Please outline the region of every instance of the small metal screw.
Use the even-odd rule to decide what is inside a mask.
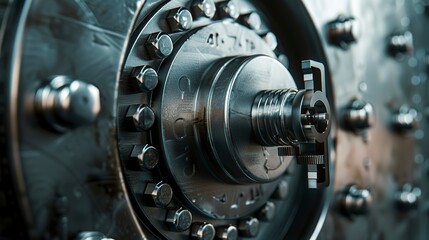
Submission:
[[[191,29],[193,22],[192,13],[191,15],[190,11],[184,8],[176,8],[178,9],[171,10],[168,15],[167,20],[171,30],[174,31],[183,31]]]
[[[131,105],[128,110],[126,116],[126,121],[130,128],[130,130],[137,131],[146,131],[150,129],[153,125],[155,121],[155,115],[152,109],[149,107],[145,105]]]
[[[420,197],[421,197],[421,189],[410,184],[404,184],[395,194],[395,203],[398,210],[406,211],[414,209],[416,209],[418,205]]]
[[[231,226],[217,228],[216,231],[216,238],[224,240],[234,240],[238,239],[238,231],[236,227],[231,225]]]
[[[369,190],[364,188],[360,188],[355,185],[351,185],[346,188],[338,193],[337,202],[340,212],[346,216],[351,218],[358,215],[364,215],[368,213],[372,202],[372,196]]]
[[[273,196],[275,199],[284,200],[288,195],[288,190],[289,186],[287,181],[283,180],[281,180],[278,185],[277,188],[274,193]]]
[[[246,237],[256,237],[259,231],[259,220],[255,218],[251,217],[250,218],[244,219],[239,222],[238,227],[239,233]]]
[[[258,217],[263,221],[269,221],[273,219],[274,218],[276,209],[275,208],[275,204],[272,202],[268,201],[259,211],[258,213]]]
[[[73,80],[66,76],[55,76],[48,84],[41,87],[37,90],[35,97],[35,104],[36,112],[53,128],[58,131],[63,132],[70,128],[93,123],[96,119],[101,111],[100,94],[98,88],[91,84],[77,80]]]
[[[208,223],[197,223],[192,226],[191,234],[192,236],[193,237],[200,240],[213,240],[215,236],[215,229],[212,224]]]
[[[231,18],[235,20],[240,16],[240,9],[238,3],[234,0],[229,0],[231,1],[226,1],[218,3],[217,9],[221,18],[226,17]]]
[[[108,238],[103,234],[101,232],[91,231],[84,231],[86,232],[81,232],[77,235],[76,240],[113,240],[112,238]]]
[[[137,159],[141,169],[146,169],[150,170],[155,168],[157,166],[159,159],[159,155],[158,151],[155,147],[147,145],[143,146],[134,146],[130,157],[133,158]]]
[[[258,13],[254,12],[250,12],[252,13],[245,14],[240,16],[239,21],[240,19],[240,22],[249,28],[255,30],[259,30],[261,26],[262,22],[260,17]]]
[[[356,131],[361,130],[365,130],[371,127],[375,122],[375,115],[373,106],[369,103],[359,100],[353,100],[350,104],[346,109],[344,117],[344,124],[348,129]]]
[[[171,186],[161,181],[162,182],[156,183],[148,183],[144,192],[145,195],[151,197],[155,206],[163,208],[167,206],[171,201],[173,196],[173,192]]]
[[[184,231],[190,228],[190,227],[192,223],[192,213],[188,210],[180,208],[181,209],[173,210],[169,210],[167,214],[166,222],[170,230],[180,232]]]
[[[140,91],[146,92],[154,90],[157,85],[159,80],[157,72],[152,68],[147,66],[143,66],[136,69],[136,73],[134,77],[135,77],[136,81],[138,87]]]
[[[418,119],[417,121],[418,112],[414,109],[406,105],[404,105],[396,112],[393,113],[391,125],[392,129],[398,133],[404,133],[417,129],[419,126]]]
[[[352,17],[348,17],[340,16],[339,18],[329,23],[328,24],[328,42],[333,45],[335,45],[346,50],[352,43],[356,42],[360,35],[360,28],[358,22]]]
[[[278,44],[277,38],[275,34],[271,32],[269,32],[265,34],[260,37],[267,43],[271,50],[275,50],[277,48]]]
[[[173,44],[172,40],[168,34],[160,32],[158,32],[150,35],[145,45],[148,52],[151,57],[155,59],[162,59],[168,57],[172,52],[174,47]]]
[[[193,4],[193,9],[194,17],[199,18],[197,17],[202,17],[213,18],[216,12],[216,6],[214,1],[212,0],[195,0]]]
[[[389,53],[393,56],[397,56],[405,54],[409,54],[413,52],[414,50],[413,36],[411,32],[407,31],[407,32],[400,34],[398,34],[391,36],[389,43],[388,49]]]

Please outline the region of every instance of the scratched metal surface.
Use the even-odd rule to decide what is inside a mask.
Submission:
[[[18,173],[22,168],[22,176],[16,175],[16,183],[19,188],[20,205],[24,209],[26,222],[32,239],[67,239],[68,232],[77,232],[94,229],[117,239],[140,239],[144,236],[131,209],[119,169],[120,167],[115,145],[115,111],[116,83],[126,42],[135,14],[143,2],[130,0],[96,1],[55,1],[26,1],[24,8],[28,9],[28,15],[25,22],[21,19],[23,30],[16,39],[17,57],[22,51],[22,57],[16,58],[12,65],[17,69],[21,69],[19,76],[15,73],[8,79],[13,98],[22,100],[9,103],[17,108],[11,107],[10,124],[12,131],[10,142],[16,147],[13,156],[13,166]],[[102,105],[101,115],[96,124],[62,135],[41,129],[34,118],[32,103],[32,97],[37,88],[51,76],[57,74],[64,74],[90,82],[100,89]]]
[[[336,109],[339,110],[354,98],[364,99],[374,105],[377,122],[368,132],[367,137],[340,129],[337,133],[336,165],[334,189],[339,190],[349,184],[357,184],[372,191],[373,201],[369,214],[357,217],[351,220],[331,210],[319,239],[427,239],[427,213],[428,209],[427,196],[428,167],[427,130],[427,65],[425,58],[428,50],[427,31],[428,18],[424,15],[423,1],[402,1],[370,0],[360,1],[304,0],[324,41],[324,45],[330,64],[336,99]],[[326,23],[335,19],[340,15],[356,17],[361,26],[361,34],[359,40],[347,51],[329,45],[326,41]],[[391,131],[389,127],[392,111],[405,104],[418,110],[419,129],[401,136]],[[421,187],[423,193],[417,210],[401,211],[395,208],[393,199],[397,189],[404,183],[410,183]],[[388,36],[396,32],[407,31],[413,32],[415,50],[413,54],[399,58],[390,57],[386,52]]]

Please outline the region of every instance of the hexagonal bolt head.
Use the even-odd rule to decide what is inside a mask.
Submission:
[[[259,219],[263,221],[268,221],[272,220],[275,216],[275,210],[276,212],[275,205],[273,202],[272,202],[269,201],[259,210],[258,215]]]
[[[135,69],[134,72],[133,77],[135,78],[138,89],[143,92],[148,92],[154,90],[158,84],[159,80],[158,73],[152,68],[148,66],[143,66]]]
[[[356,42],[361,34],[361,30],[358,22],[352,17],[339,16],[339,18],[327,24],[327,32],[328,42],[332,45],[334,45],[344,49],[348,49],[351,44]]]
[[[225,227],[221,227],[216,229],[216,238],[223,240],[234,240],[238,239],[238,231],[236,227],[234,226],[229,226]]]
[[[405,33],[392,35],[389,42],[388,49],[389,53],[393,56],[398,56],[406,54],[410,54],[414,52],[414,47],[413,36],[411,32],[407,31]]]
[[[238,225],[238,229],[240,234],[246,237],[255,237],[258,235],[259,231],[259,221],[257,218],[249,217],[251,218],[244,219],[240,221]]]
[[[241,23],[251,29],[255,30],[259,30],[261,26],[262,22],[262,21],[258,13],[254,12],[250,12],[252,13],[245,14],[240,16],[239,19]]]
[[[231,18],[235,20],[240,16],[240,8],[238,4],[235,0],[231,0],[229,1],[219,2],[217,5],[218,13],[220,18],[222,18],[226,17]]]
[[[154,147],[149,145],[141,146],[135,145],[131,153],[130,157],[136,159],[139,165],[142,170],[145,169],[150,170],[154,169],[157,165],[159,161],[159,154],[158,150]]]
[[[202,240],[213,240],[215,236],[215,229],[213,225],[209,223],[196,223],[198,224],[193,224],[191,231],[191,236],[197,239]]]
[[[193,2],[193,6],[192,8],[194,17],[196,18],[201,17],[205,17],[210,18],[210,19],[214,17],[216,12],[216,5],[214,1],[212,0],[196,0]]]
[[[91,84],[77,80],[73,80],[66,76],[55,76],[48,84],[41,87],[37,90],[35,97],[35,108],[37,113],[52,127],[56,130],[62,132],[66,131],[67,129],[89,124],[94,123],[101,110],[100,95],[98,88]]]
[[[167,207],[168,205],[171,201],[173,196],[173,192],[171,186],[161,181],[162,182],[156,183],[148,183],[144,192],[145,196],[149,196],[154,206],[162,208]]]
[[[173,210],[169,210],[167,214],[166,221],[166,223],[171,231],[183,232],[184,231],[190,228],[190,227],[192,223],[192,213],[188,210],[180,208],[181,209]]]
[[[150,56],[154,59],[162,59],[167,57],[172,53],[173,49],[174,48],[173,43],[169,35],[165,33],[159,32],[157,33],[151,34],[145,44],[147,50]]]
[[[139,131],[141,132],[149,130],[153,125],[155,121],[155,115],[152,109],[149,107],[145,105],[131,105],[128,110],[126,116],[125,123],[130,131]]]
[[[171,10],[168,15],[167,17],[167,21],[172,31],[183,31],[191,29],[191,28],[193,24],[193,18],[191,12],[185,8],[176,8],[178,9]]]

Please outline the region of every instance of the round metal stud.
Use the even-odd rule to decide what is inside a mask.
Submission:
[[[188,210],[180,208],[181,209],[173,210],[169,210],[167,214],[166,221],[167,224],[170,230],[173,231],[181,232],[186,230],[189,229],[192,223],[192,213]]]
[[[134,146],[130,157],[138,160],[138,163],[141,169],[146,169],[150,170],[155,168],[157,166],[159,159],[159,154],[158,150],[154,147],[152,146],[146,145],[144,146]]]
[[[226,240],[234,240],[238,239],[238,231],[236,227],[231,225],[230,226],[217,228],[216,231],[216,237],[217,239]]]
[[[100,94],[98,88],[91,84],[77,80],[73,80],[66,76],[55,76],[48,84],[41,87],[37,90],[35,97],[35,104],[36,112],[53,128],[58,131],[63,132],[69,128],[72,128],[93,123],[96,119],[101,111]]]
[[[265,34],[260,37],[267,43],[271,50],[275,50],[277,48],[278,44],[277,38],[275,34],[271,32],[269,32]]]
[[[129,107],[129,108],[126,115],[126,121],[132,131],[139,131],[141,132],[149,130],[153,125],[155,121],[155,115],[152,109],[149,107],[145,105],[133,105]]]
[[[372,196],[369,190],[364,188],[360,188],[355,185],[351,185],[342,191],[338,193],[337,202],[340,212],[346,216],[351,218],[351,217],[359,215],[364,215],[368,213],[370,209],[370,206],[372,202]]]
[[[113,240],[112,238],[108,238],[103,234],[101,232],[91,231],[87,231],[83,232],[80,232],[76,238],[78,240]]]
[[[157,85],[159,80],[157,72],[152,68],[147,66],[143,66],[143,67],[138,68],[135,75],[136,82],[138,87],[140,91],[146,92],[151,91],[155,89]]]
[[[393,56],[397,56],[405,54],[411,54],[414,50],[413,36],[411,32],[408,31],[401,34],[392,35],[389,41],[388,49],[389,53]]]
[[[359,100],[355,100],[347,107],[345,112],[344,119],[344,123],[346,128],[350,130],[356,131],[363,130],[370,128],[375,122],[375,114],[373,106],[369,103]]]
[[[395,203],[398,210],[406,211],[409,210],[416,209],[418,205],[420,197],[421,197],[421,189],[410,184],[405,184],[396,192],[395,197]]]
[[[257,218],[251,217],[250,218],[244,219],[240,221],[238,225],[238,229],[240,234],[246,237],[256,237],[259,231],[259,225],[260,227],[259,221]]]
[[[255,30],[259,30],[261,26],[262,22],[262,21],[258,13],[254,12],[252,12],[247,14],[241,15],[239,19],[241,23],[251,29]]]
[[[148,183],[144,192],[145,196],[150,196],[155,206],[163,208],[167,206],[171,201],[173,196],[173,192],[171,187],[168,184],[161,181],[162,182],[154,183]]]
[[[275,209],[275,204],[272,202],[269,201],[259,210],[258,215],[259,219],[263,221],[269,221],[273,219],[275,215],[276,207]]]
[[[221,18],[226,17],[231,18],[235,20],[240,16],[240,9],[238,3],[234,0],[229,0],[231,1],[226,1],[218,3],[217,7],[219,15]]]
[[[172,31],[183,31],[191,29],[191,28],[193,24],[193,18],[191,12],[185,8],[176,8],[178,9],[171,10],[168,15],[167,20],[168,23]]]
[[[154,59],[162,59],[168,57],[172,52],[174,47],[173,44],[172,40],[168,34],[160,32],[152,34],[151,34],[145,44],[147,50],[150,56]]]
[[[393,113],[392,119],[392,123],[391,123],[393,130],[394,130],[399,133],[403,133],[411,131],[417,128],[418,128],[419,124],[417,119],[418,113],[415,109],[409,107],[404,105],[398,111]]]
[[[193,13],[195,18],[202,17],[213,18],[216,12],[216,5],[214,1],[212,0],[195,0],[193,4],[193,9],[192,7]]]
[[[286,199],[288,195],[288,191],[289,185],[287,181],[283,180],[281,180],[278,185],[276,190],[273,195],[274,198],[277,199],[282,200]]]
[[[342,16],[337,19],[329,23],[328,24],[328,40],[330,44],[335,45],[346,50],[351,44],[356,42],[360,35],[360,28],[358,22],[352,17],[346,17]]]
[[[208,223],[197,223],[192,226],[191,234],[195,239],[202,240],[213,240],[215,236],[215,229],[212,224]]]

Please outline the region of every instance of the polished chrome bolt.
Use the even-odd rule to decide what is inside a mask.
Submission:
[[[240,221],[238,225],[238,229],[240,234],[246,237],[256,237],[259,231],[259,221],[257,218],[249,217],[251,218],[244,219]]]
[[[288,192],[289,186],[288,182],[284,180],[281,180],[278,185],[277,188],[274,193],[273,196],[275,199],[284,200],[288,196]]]
[[[180,232],[184,231],[190,228],[190,227],[192,223],[192,215],[190,211],[185,209],[179,208],[181,209],[173,210],[169,210],[167,214],[166,221],[167,224],[170,230]]]
[[[333,45],[346,49],[351,45],[349,44],[355,43],[358,39],[360,35],[360,27],[357,21],[352,17],[346,17],[342,16],[337,19],[329,23],[327,27],[328,31],[328,42]]]
[[[352,185],[341,191],[338,193],[337,202],[340,212],[349,217],[353,217],[354,216],[368,214],[370,206],[372,202],[372,197],[370,192],[366,189],[357,187],[356,185]]]
[[[415,187],[410,184],[405,184],[396,192],[395,197],[395,203],[398,209],[404,211],[415,209],[417,208],[419,200],[421,196],[421,189],[417,187]]]
[[[128,110],[126,116],[126,122],[131,130],[136,131],[140,131],[140,132],[149,130],[153,125],[155,121],[155,115],[152,109],[149,107],[145,105],[131,105]]]
[[[265,34],[260,37],[267,43],[271,50],[275,50],[277,48],[278,44],[277,38],[275,34],[271,32],[269,32]]]
[[[355,100],[350,103],[350,105],[346,107],[343,120],[344,122],[344,127],[350,130],[357,131],[361,130],[365,130],[369,128],[375,124],[375,115],[373,106],[369,103],[359,100]]]
[[[151,34],[145,44],[147,50],[150,56],[155,59],[162,59],[168,57],[172,52],[174,47],[173,44],[172,40],[168,34],[160,32],[152,34]]]
[[[276,208],[274,203],[270,201],[269,201],[259,210],[258,215],[259,219],[263,221],[269,221],[273,219],[275,215]]]
[[[241,23],[251,29],[255,30],[259,30],[261,26],[262,22],[260,17],[258,13],[254,12],[252,12],[247,14],[241,15],[239,19]]]
[[[172,31],[183,31],[191,29],[191,28],[193,24],[193,18],[191,12],[185,8],[176,8],[178,9],[171,10],[168,15],[167,17],[167,21]]]
[[[136,69],[136,73],[135,73],[134,77],[136,80],[137,85],[140,91],[146,92],[154,90],[157,85],[159,80],[157,72],[152,68],[147,66],[143,66]]]
[[[234,0],[229,0],[231,1],[226,1],[218,3],[217,7],[219,14],[221,18],[226,17],[231,18],[235,20],[240,16],[240,9],[238,3]]]
[[[226,240],[234,240],[238,239],[238,231],[236,227],[231,225],[230,226],[224,227],[220,227],[216,229],[216,237],[217,239]]]
[[[160,207],[163,208],[168,206],[168,205],[171,201],[173,196],[173,192],[171,186],[161,181],[162,182],[156,183],[148,183],[145,189],[144,193],[145,195],[150,197],[153,201],[152,202],[156,207]]]
[[[35,97],[35,104],[36,112],[52,127],[56,130],[62,132],[70,128],[72,128],[93,123],[97,118],[101,110],[100,95],[98,88],[91,84],[77,80],[73,80],[66,76],[55,76],[48,84],[41,87],[37,90]]]
[[[215,236],[215,229],[212,224],[206,223],[196,223],[198,224],[193,224],[191,231],[191,236],[199,240],[213,240]]]
[[[393,130],[394,130],[399,133],[403,133],[416,129],[419,125],[417,120],[418,112],[414,109],[404,105],[398,111],[393,113],[392,119],[392,123],[391,123]]]
[[[113,240],[112,238],[108,238],[103,234],[101,232],[91,231],[84,231],[86,232],[81,232],[77,235],[76,239],[79,240]]]
[[[411,32],[407,31],[407,32],[400,34],[393,35],[390,39],[388,48],[389,52],[392,56],[397,56],[405,54],[411,54],[414,50],[413,36]]]
[[[158,150],[154,147],[152,146],[146,145],[144,146],[134,146],[130,157],[133,158],[137,159],[139,165],[142,170],[144,169],[148,169],[149,170],[153,169],[157,166],[159,159],[159,154]]]
[[[195,18],[202,17],[213,18],[216,12],[216,6],[214,1],[212,0],[195,0],[193,4],[193,10],[194,16]]]

